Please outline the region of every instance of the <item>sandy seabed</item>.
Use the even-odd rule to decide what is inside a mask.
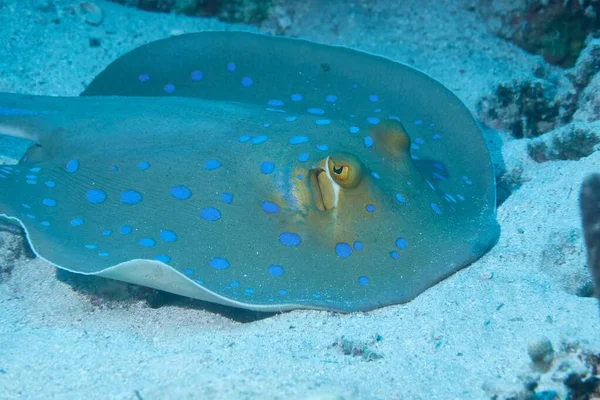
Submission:
[[[155,309],[134,296],[118,299],[86,295],[90,286],[102,286],[103,282],[64,277],[43,261],[29,256],[21,236],[7,228],[0,232],[0,269],[12,271],[0,281],[0,399],[98,398],[105,399],[213,398],[217,399],[278,398],[365,399],[481,399],[522,386],[517,378],[532,369],[526,345],[541,335],[548,337],[558,352],[564,341],[598,353],[600,349],[600,320],[595,299],[575,295],[578,282],[587,280],[577,198],[583,177],[600,166],[600,151],[576,161],[533,162],[526,151],[528,139],[514,140],[503,132],[494,132],[501,146],[495,150],[507,170],[522,169],[522,185],[497,210],[502,232],[499,242],[487,255],[404,305],[391,306],[366,313],[340,314],[321,311],[295,311],[266,317],[180,299]],[[388,57],[423,70],[452,89],[475,113],[477,102],[499,82],[530,77],[543,60],[491,35],[480,18],[460,1],[349,2],[309,0],[298,2],[285,34],[331,44],[345,45]],[[143,12],[102,1],[95,2],[104,11],[104,21],[99,27],[86,24],[74,1],[0,1],[0,91],[44,95],[76,96],[112,60],[137,46],[180,32],[255,28],[231,25],[212,20]],[[20,150],[9,141],[0,141],[0,153],[13,158]]]

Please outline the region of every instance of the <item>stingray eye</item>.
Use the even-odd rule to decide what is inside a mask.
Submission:
[[[346,165],[340,165],[334,164],[333,169],[333,173],[338,176],[338,178],[342,180],[347,179],[349,171],[349,167]]]
[[[334,181],[340,186],[344,188],[351,188],[355,187],[360,183],[362,174],[362,165],[356,157],[347,153],[342,153],[331,156],[329,159],[329,166],[330,174]]]

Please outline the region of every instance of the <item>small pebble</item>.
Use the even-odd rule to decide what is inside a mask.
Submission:
[[[481,279],[485,280],[489,280],[493,278],[493,272],[487,271],[486,272],[482,272],[480,275]]]
[[[535,366],[543,370],[548,369],[554,358],[554,350],[552,345],[549,339],[545,336],[541,336],[529,342],[527,346],[528,353],[531,359]]]
[[[102,11],[97,5],[92,2],[80,2],[80,7],[85,15],[85,19],[84,17],[85,22],[89,24],[94,26],[98,26],[102,24],[104,16]]]

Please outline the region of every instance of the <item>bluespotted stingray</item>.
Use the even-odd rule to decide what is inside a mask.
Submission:
[[[117,59],[95,78],[79,98],[0,94],[0,133],[34,141],[17,165],[0,167],[0,215],[21,224],[36,255],[59,268],[81,274],[113,278],[211,302],[255,310],[272,311],[305,308],[358,311],[407,301],[481,256],[496,243],[500,231],[496,221],[494,176],[489,154],[478,125],[466,107],[447,88],[424,73],[385,58],[342,47],[334,47],[301,40],[237,32],[206,32],[173,37],[144,45]]]

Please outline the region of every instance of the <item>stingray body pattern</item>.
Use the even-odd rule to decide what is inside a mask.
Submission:
[[[381,57],[346,48],[240,32],[209,32],[177,36],[145,45],[117,59],[95,78],[79,98],[0,94],[0,132],[34,141],[18,165],[0,166],[0,216],[21,224],[35,253],[60,269],[135,283],[199,299],[249,309],[269,311],[309,308],[347,311],[367,310],[410,300],[445,277],[479,258],[496,243],[499,233],[495,210],[495,187],[491,160],[478,126],[466,107],[448,89],[422,72]]]

